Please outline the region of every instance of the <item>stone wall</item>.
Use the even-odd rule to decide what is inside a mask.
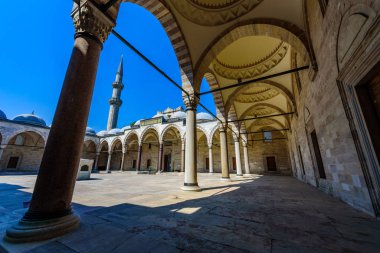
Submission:
[[[338,35],[342,18],[347,11],[356,4],[364,4],[379,16],[380,12],[380,2],[367,0],[329,1],[325,15],[323,16],[317,0],[307,0],[308,20],[311,40],[318,64],[319,69],[314,80],[310,81],[308,73],[304,71],[300,74],[302,89],[298,97],[298,90],[295,91],[298,114],[293,116],[291,124],[292,132],[289,133],[289,147],[293,156],[296,174],[299,179],[316,186],[325,192],[330,194],[363,211],[373,214],[373,209],[351,132],[337,84],[337,80],[339,73],[337,58],[337,46]],[[319,178],[314,150],[311,141],[310,134],[314,129],[316,133],[327,179]],[[305,174],[302,172],[301,159],[297,149],[298,145],[302,149],[301,153],[304,166]],[[353,39],[348,35],[346,39]],[[342,41],[347,44],[351,41]]]

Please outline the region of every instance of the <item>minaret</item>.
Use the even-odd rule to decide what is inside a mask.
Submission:
[[[121,56],[121,58],[119,66],[117,71],[115,80],[112,85],[113,89],[112,97],[109,101],[110,107],[107,126],[107,131],[112,130],[110,129],[116,128],[117,124],[119,109],[119,108],[122,104],[122,100],[120,99],[122,88],[123,90],[124,86],[122,82],[123,74],[123,56]]]

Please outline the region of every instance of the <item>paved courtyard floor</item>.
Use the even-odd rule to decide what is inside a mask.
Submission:
[[[80,214],[82,223],[78,230],[62,237],[40,243],[20,244],[8,244],[0,239],[0,252],[92,252],[164,252],[262,252],[283,253],[294,252],[307,253],[332,252],[353,253],[380,252],[380,221],[366,215],[302,182],[290,177],[272,176],[253,176],[249,178],[233,178],[232,182],[219,181],[220,175],[199,174],[198,180],[203,192],[184,192],[179,189],[183,183],[183,174],[139,175],[128,173],[113,173],[111,174],[93,174],[93,180],[77,182],[73,202],[74,210]],[[0,176],[0,237],[7,227],[18,220],[26,210],[25,207],[30,199],[36,176],[30,175]]]

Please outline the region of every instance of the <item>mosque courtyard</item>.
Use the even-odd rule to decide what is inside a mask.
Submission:
[[[132,172],[114,172],[110,174],[92,174],[92,180],[77,181],[73,201],[73,208],[81,217],[81,226],[73,232],[51,240],[37,243],[11,244],[1,240],[0,252],[168,252],[270,252],[274,253],[299,252],[348,252],[353,253],[380,252],[380,225],[379,221],[318,190],[291,177],[254,175],[249,177],[239,178],[232,175],[232,182],[220,181],[221,174],[199,173],[199,181],[202,192],[181,192],[180,187],[183,183],[183,173],[167,173],[152,175],[143,175]],[[27,209],[36,178],[35,175],[17,175],[5,174],[0,177],[0,232],[3,237],[6,228],[19,220]]]

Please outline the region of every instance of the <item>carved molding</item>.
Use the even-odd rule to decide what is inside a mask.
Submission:
[[[257,61],[251,63],[240,65],[233,65],[222,62],[217,58],[213,61],[213,67],[216,73],[226,78],[231,79],[243,79],[252,78],[260,75],[268,71],[279,64],[286,55],[289,48],[288,43],[280,42],[278,46],[271,52],[265,57]]]
[[[193,95],[191,96],[187,96],[183,97],[184,105],[185,103],[186,110],[196,110],[197,106],[199,103],[199,98]]]
[[[74,8],[71,14],[76,33],[87,33],[93,36],[99,40],[99,42],[104,43],[115,25],[115,22],[101,12],[91,1],[86,0],[84,1],[80,1],[79,5],[74,2]]]
[[[251,103],[263,101],[268,100],[280,94],[280,92],[274,89],[268,88],[259,87],[257,88],[252,88],[249,90],[238,95],[235,99],[236,102],[245,103]]]
[[[248,13],[261,3],[264,0],[222,0],[210,2],[199,0],[170,0],[171,3],[179,13],[181,13],[184,17],[190,21],[199,25],[208,26],[214,26],[224,24],[229,22]]]

